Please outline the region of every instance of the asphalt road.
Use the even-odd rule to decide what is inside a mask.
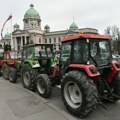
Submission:
[[[84,119],[89,120],[120,120],[120,101],[119,101],[115,103],[103,103],[107,106],[107,110],[105,109],[100,105],[98,105],[96,109],[86,118]],[[62,101],[61,97],[60,88],[56,87],[54,87],[53,90],[53,92],[50,98],[49,99],[45,99],[50,103],[48,104],[52,104],[56,107],[57,107],[70,114],[66,109]],[[23,87],[21,83],[20,77],[15,85],[21,87]],[[74,120],[79,120],[81,119],[73,116]],[[4,80],[4,78],[2,77],[0,77],[0,80]],[[38,93],[36,92],[32,93],[38,95]],[[71,120],[73,120],[72,118]],[[25,89],[24,90],[25,92]]]

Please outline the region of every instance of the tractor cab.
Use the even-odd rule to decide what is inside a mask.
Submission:
[[[73,36],[69,36],[65,37],[62,41],[61,53],[60,60],[60,65],[63,70],[66,71],[70,68],[67,67],[75,67],[79,68],[78,66],[80,66],[80,68],[83,68],[86,66],[90,66],[93,65],[95,66],[94,69],[96,68],[99,69],[106,68],[110,68],[111,66],[112,57],[110,45],[109,37],[104,35],[94,34],[80,34]]]
[[[38,44],[40,45],[35,45],[35,55],[34,53],[35,58],[46,59],[50,59],[54,57],[53,48],[53,44]]]
[[[41,45],[37,45],[35,46],[35,50],[34,59],[38,59],[38,61],[39,61],[41,65],[48,65],[49,66],[53,63],[51,63],[54,58],[53,45],[54,44],[39,44]]]
[[[49,65],[53,63],[51,63],[54,57],[54,53],[53,50],[54,44],[30,44],[32,45],[27,45],[23,47],[23,59],[31,60],[34,61],[38,61],[41,67],[43,65],[48,65],[49,63]]]

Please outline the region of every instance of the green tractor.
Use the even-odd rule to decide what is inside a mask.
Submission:
[[[55,63],[54,56],[53,47],[54,49],[54,44],[29,44],[31,45],[27,45],[23,47],[22,53],[22,57],[21,61],[18,61],[17,64],[16,68],[11,68],[10,75],[9,79],[10,79],[11,82],[15,83],[17,79],[17,75],[20,74],[22,78],[22,83],[24,87],[30,90],[34,91],[36,87],[36,78],[37,78],[39,74],[45,73],[49,75],[51,75],[52,71],[52,67],[51,66]],[[51,85],[52,84],[48,85],[50,88],[51,91]]]

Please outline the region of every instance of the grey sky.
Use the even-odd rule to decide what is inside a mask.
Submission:
[[[23,29],[23,18],[25,13],[29,8],[31,3],[34,4],[34,8],[39,12],[42,22],[41,21],[42,29],[44,29],[44,27],[47,23],[50,26],[51,30],[51,31],[60,30],[64,30],[68,28],[73,21],[73,17],[74,17],[74,21],[78,26],[79,28],[90,27],[95,28],[99,30],[99,33],[104,33],[104,30],[107,26],[112,25],[117,25],[119,28],[120,20],[119,14],[120,8],[120,0],[74,0],[1,0],[0,5],[0,16],[1,14],[0,23],[0,29],[1,29],[4,22],[7,19],[11,12],[12,12],[13,17],[12,22],[13,26],[16,22],[17,23],[19,24],[21,29]],[[4,29],[3,35],[4,34],[7,32],[7,28],[9,33],[11,28],[10,25],[10,21],[8,21]]]

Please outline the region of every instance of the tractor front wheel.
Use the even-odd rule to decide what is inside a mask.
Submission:
[[[37,88],[38,92],[40,95],[41,96],[45,98],[47,98],[51,95],[52,91],[51,83],[50,79],[47,74],[40,74],[37,78],[36,82],[37,80]]]
[[[72,72],[68,72],[63,78],[62,85],[61,84],[61,89],[62,97],[64,104],[69,112],[76,116],[78,116],[82,118],[87,116],[88,114],[92,112],[92,110],[96,107],[97,101],[95,96],[97,96],[97,91],[96,87],[89,81],[92,81],[87,75],[81,72],[75,71],[70,71]]]
[[[12,83],[16,83],[17,79],[17,69],[15,68],[10,68],[9,75],[9,81]]]
[[[26,64],[23,65],[22,74],[22,83],[25,88],[30,90],[33,91],[37,88],[36,87],[35,81],[37,77],[38,73],[35,69],[32,69],[30,65]]]
[[[2,70],[4,78],[7,80],[9,79],[9,71],[10,67],[6,64],[5,63],[2,67]]]

